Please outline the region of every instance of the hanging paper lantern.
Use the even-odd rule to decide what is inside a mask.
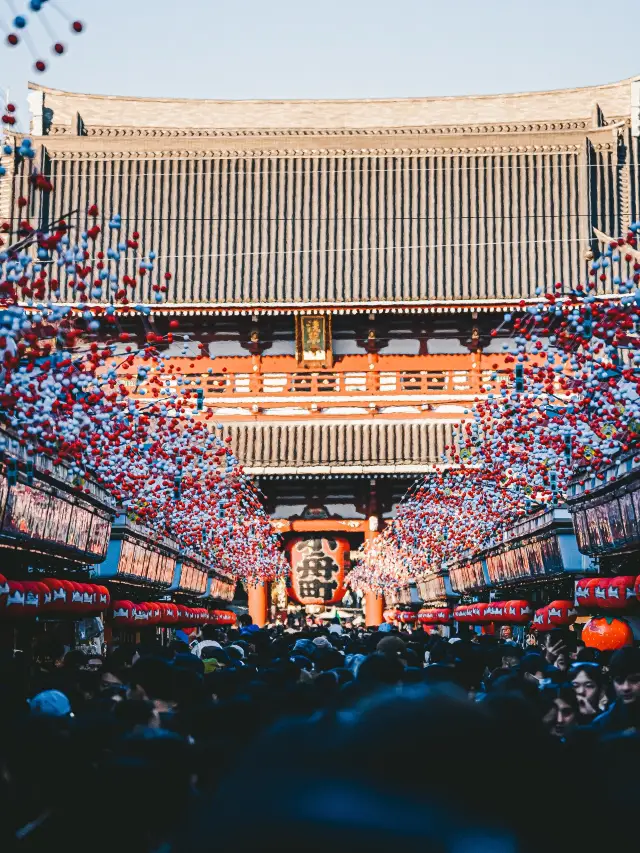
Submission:
[[[24,615],[25,595],[25,590],[22,583],[16,581],[8,580],[8,586],[9,588],[8,595],[2,599],[5,603],[4,612],[8,618],[20,618]]]
[[[109,607],[110,601],[110,593],[107,587],[100,585],[96,585],[97,597],[97,603],[98,607],[101,611],[105,610]]]
[[[584,578],[576,581],[575,594],[576,603],[581,607],[588,608],[594,607],[596,603],[594,584],[597,583],[597,579],[589,578]]]
[[[289,595],[292,600],[302,605],[331,605],[339,603],[346,593],[345,578],[345,568],[350,567],[350,545],[348,540],[340,537],[330,538],[306,538],[298,537],[288,542],[287,549],[291,565],[290,574]]]
[[[35,618],[42,605],[42,593],[38,583],[31,581],[22,582],[22,587],[24,591],[24,602],[23,615],[27,618]]]
[[[236,614],[231,611],[219,610],[214,610],[209,613],[209,622],[210,624],[222,626],[235,624],[237,620]]]
[[[628,608],[631,604],[637,601],[635,593],[636,576],[618,576],[608,579],[606,590],[606,597],[602,604],[603,608],[609,610],[619,610]]]
[[[40,592],[40,607],[43,611],[48,613],[53,610],[53,597],[51,589],[42,581],[37,581],[36,584]]]
[[[505,602],[501,602],[492,602],[488,604],[485,610],[485,614],[492,622],[501,623],[505,621]]]
[[[550,621],[548,608],[544,607],[535,611],[532,621],[531,628],[534,631],[538,631],[543,632],[552,630],[554,626]]]
[[[567,626],[573,624],[577,618],[578,612],[576,607],[572,601],[566,600],[554,600],[545,608],[549,623],[555,627],[560,626]]]
[[[111,610],[112,620],[114,624],[128,627],[134,625],[134,603],[128,600],[112,601]]]
[[[149,624],[150,616],[150,609],[146,603],[135,603],[133,609],[133,613],[132,613],[134,622],[137,627],[144,627]]]
[[[582,638],[586,647],[593,648],[603,651],[610,651],[633,645],[634,641],[633,633],[628,623],[621,618],[610,616],[604,617],[594,617],[583,627]]]
[[[51,593],[51,602],[48,609],[52,612],[61,613],[66,612],[67,608],[67,599],[68,591],[63,581],[52,578],[44,578],[42,582],[48,587]]]
[[[418,612],[417,617],[420,623],[429,625],[438,624],[450,624],[452,620],[452,612],[450,608],[423,608]]]
[[[504,622],[508,624],[519,625],[524,625],[530,623],[533,613],[532,608],[529,602],[524,600],[511,600],[504,603]]]
[[[159,603],[161,610],[161,619],[160,624],[169,626],[177,623],[178,619],[178,613],[176,605],[172,603],[162,602]]]
[[[4,575],[0,574],[0,609],[6,606],[2,599],[9,595],[9,584],[7,580]]]
[[[397,615],[397,621],[403,624],[414,624],[417,620],[417,615],[415,612],[407,611],[400,611]]]
[[[84,599],[84,585],[78,582],[71,582],[72,589],[70,610],[75,614],[79,614],[83,612],[85,608]]]

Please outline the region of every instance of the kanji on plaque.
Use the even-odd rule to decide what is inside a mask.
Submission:
[[[298,538],[291,541],[287,545],[291,566],[288,594],[291,599],[303,605],[331,605],[340,602],[345,594],[345,566],[349,567],[350,547],[348,540],[335,537],[321,538]]]

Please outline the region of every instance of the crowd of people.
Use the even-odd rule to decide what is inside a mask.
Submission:
[[[43,642],[28,652],[6,652],[1,659],[0,844],[3,850],[134,850],[138,853],[203,850],[320,851],[332,846],[349,851],[418,850],[452,853],[502,853],[606,844],[612,849],[626,849],[636,836],[631,805],[640,792],[636,763],[640,755],[640,649],[628,647],[607,655],[581,646],[574,632],[557,629],[541,636],[537,648],[472,633],[446,638],[420,630],[368,629],[340,625],[257,628],[244,616],[236,629],[205,627],[190,645],[185,636],[168,644],[114,645],[105,658]]]

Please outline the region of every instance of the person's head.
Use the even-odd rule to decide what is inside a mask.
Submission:
[[[403,639],[397,635],[391,635],[382,638],[377,644],[376,649],[377,653],[383,654],[390,657],[404,660],[406,649],[406,645]]]
[[[611,658],[609,669],[617,699],[626,705],[633,705],[640,708],[640,648],[628,647],[616,651]]]
[[[85,652],[79,649],[73,649],[66,654],[64,658],[63,666],[66,671],[76,672],[86,667],[87,659]]]
[[[101,690],[108,690],[117,687],[121,687],[123,683],[119,674],[113,671],[113,670],[110,666],[104,665],[100,672],[100,684]]]
[[[127,698],[132,699],[143,699],[169,701],[173,700],[173,671],[171,666],[168,662],[158,658],[149,657],[138,660],[131,669],[128,677],[129,687]]]
[[[542,711],[541,718],[543,724],[552,735],[559,738],[565,738],[571,731],[577,723],[579,710],[576,694],[571,687],[564,686],[560,687],[550,686],[540,690],[539,697]]]
[[[525,678],[539,683],[543,679],[546,667],[546,662],[543,656],[534,652],[529,652],[523,655],[520,664],[520,671]]]
[[[391,656],[380,652],[376,652],[367,657],[360,665],[357,672],[357,683],[370,687],[396,685],[402,682],[404,667],[398,656]]]
[[[501,666],[505,669],[514,669],[518,667],[524,655],[523,650],[520,646],[513,644],[508,644],[503,647]]]
[[[599,709],[605,686],[605,678],[601,668],[598,664],[590,662],[581,662],[571,665],[570,670],[570,682],[578,701],[580,715],[588,716],[597,713]]]
[[[161,724],[159,713],[152,702],[144,699],[128,699],[117,704],[114,711],[115,720],[128,731],[134,730],[139,727],[146,728],[160,728]]]
[[[246,628],[254,625],[252,617],[248,614],[243,614],[238,617],[238,622],[241,628]]]
[[[104,662],[102,657],[97,654],[88,654],[83,669],[93,672],[97,672],[101,670]]]

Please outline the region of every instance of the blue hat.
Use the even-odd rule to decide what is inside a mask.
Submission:
[[[70,703],[66,695],[59,691],[55,690],[47,690],[38,694],[33,698],[28,701],[32,715],[55,717],[67,717],[71,715],[72,711]]]

